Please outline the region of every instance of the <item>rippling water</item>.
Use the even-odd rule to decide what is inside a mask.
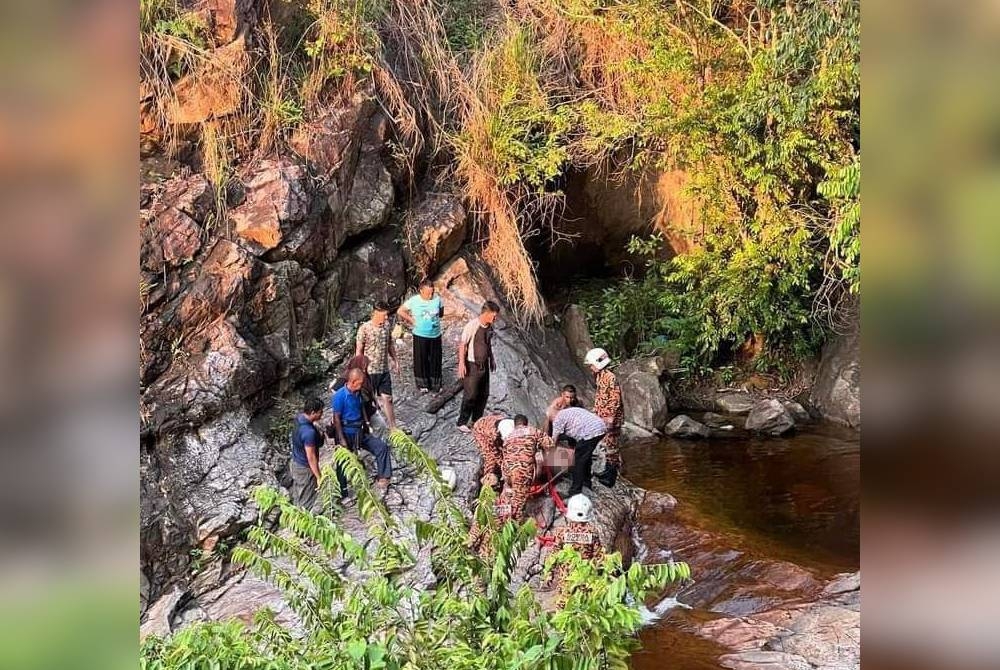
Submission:
[[[740,614],[739,608],[762,609],[770,604],[756,581],[764,570],[794,564],[819,580],[858,569],[860,540],[859,503],[860,477],[860,442],[858,434],[835,426],[816,425],[791,437],[763,439],[745,435],[728,439],[693,441],[671,439],[631,443],[625,451],[626,476],[640,487],[674,495],[679,502],[673,511],[639,520],[653,559],[672,549],[677,559],[690,562],[697,584],[683,592],[680,599],[694,607],[689,610],[673,609],[661,623],[642,631],[644,649],[633,657],[633,669],[670,668],[678,670],[697,670],[720,667],[715,659],[726,650],[690,633],[697,625],[722,613]]]

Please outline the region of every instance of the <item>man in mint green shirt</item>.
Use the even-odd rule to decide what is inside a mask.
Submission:
[[[418,293],[407,300],[398,311],[398,315],[413,331],[413,360],[415,381],[422,394],[432,390],[439,393],[442,382],[442,356],[441,319],[444,313],[443,304],[440,297],[436,295],[433,283],[425,278],[420,284]]]

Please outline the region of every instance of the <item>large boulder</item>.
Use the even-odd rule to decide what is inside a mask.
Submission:
[[[714,398],[714,403],[715,409],[724,414],[739,415],[745,415],[749,413],[754,404],[754,398],[747,393],[738,391],[723,391],[717,393]]]
[[[428,196],[414,206],[410,211],[404,223],[404,230],[407,243],[407,252],[415,273],[419,277],[429,277],[447,260],[457,252],[463,243],[467,230],[465,209],[459,197],[451,194],[428,194]]]
[[[850,334],[835,337],[825,345],[822,353],[820,365],[810,397],[810,402],[824,418],[856,428],[860,427],[861,419],[860,386],[860,332],[855,332]]]
[[[214,199],[210,184],[202,175],[172,178],[156,191],[144,213],[146,220],[140,229],[141,236],[140,265],[142,269],[154,273],[161,273],[165,265],[169,267],[179,266],[194,258],[202,248],[203,229],[201,225],[212,210]]]
[[[661,382],[661,377],[664,372],[664,362],[658,357],[627,360],[619,365],[616,372],[622,390],[626,422],[647,431],[653,432],[659,430],[667,420],[668,412],[667,400]]]
[[[331,178],[335,172],[348,173],[353,169],[352,156],[356,153],[371,117],[377,108],[371,96],[359,92],[346,103],[326,107],[313,118],[299,125],[291,136],[289,144],[298,155],[308,162],[318,175],[324,178]]]
[[[767,399],[755,403],[748,414],[745,427],[750,431],[773,436],[779,436],[795,429],[795,421],[782,402],[776,399]]]
[[[309,214],[311,198],[307,192],[305,182],[308,175],[303,167],[288,159],[264,160],[254,167],[254,171],[245,184],[245,199],[243,203],[231,211],[230,215],[235,225],[235,232],[257,252],[262,253],[278,247],[296,224],[305,220]]]
[[[698,438],[710,438],[711,432],[708,427],[685,415],[677,415],[665,426],[664,431],[669,436],[687,439]]]
[[[233,114],[240,109],[246,84],[244,80],[250,61],[244,38],[241,36],[210,54],[195,72],[186,75],[174,84],[174,97],[169,110],[169,118],[172,124],[194,124],[207,122]]]
[[[379,228],[387,223],[394,199],[394,191],[391,176],[383,164],[377,152],[370,151],[364,153],[358,163],[353,182],[344,213],[345,232],[348,237]]]
[[[570,303],[563,312],[561,320],[561,329],[568,345],[577,362],[582,365],[587,352],[594,347],[589,331],[586,316],[580,306]]]

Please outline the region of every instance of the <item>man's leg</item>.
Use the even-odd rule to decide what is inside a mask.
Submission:
[[[462,379],[463,389],[463,397],[457,423],[458,426],[467,425],[472,417],[475,407],[477,387],[481,373],[475,365],[470,363],[467,367],[467,371],[466,376]]]
[[[292,500],[294,504],[312,512],[318,497],[318,491],[316,479],[309,467],[300,465],[294,461],[290,461],[289,468],[293,480],[292,493]]]
[[[374,435],[368,434],[362,440],[362,446],[375,456],[377,471],[377,478],[389,480],[392,475],[392,469],[390,448],[386,442]]]
[[[481,375],[477,381],[476,386],[476,393],[475,402],[471,419],[475,421],[483,416],[487,403],[489,395],[490,374],[487,369]]]
[[[584,486],[589,486],[591,482],[591,472],[593,452],[597,444],[603,436],[586,440],[578,440],[575,448],[574,463],[572,473],[572,484],[567,496],[571,496],[582,493]]]

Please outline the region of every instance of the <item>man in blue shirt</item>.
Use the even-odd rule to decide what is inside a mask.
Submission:
[[[433,283],[426,278],[420,284],[418,294],[411,297],[401,306],[397,313],[401,320],[411,327],[413,335],[413,361],[415,382],[421,393],[425,393],[431,390],[438,393],[441,389],[442,377],[442,356],[441,319],[444,314],[442,299],[436,295]]]
[[[306,401],[302,413],[296,416],[295,423],[290,435],[291,449],[291,459],[288,467],[293,480],[292,499],[295,504],[310,510],[314,509],[318,496],[318,482],[320,478],[319,459],[319,450],[323,445],[325,440],[322,432],[316,427],[315,422],[321,419],[323,407],[323,401],[314,397]],[[346,478],[338,468],[337,473],[342,493],[346,494]]]
[[[360,392],[364,381],[364,372],[353,367],[348,374],[346,383],[334,395],[330,403],[334,413],[333,423],[338,444],[353,451],[363,447],[375,456],[377,468],[376,487],[384,492],[388,487],[392,473],[391,460],[389,446],[382,440],[369,432],[368,419],[363,408],[363,399]]]

